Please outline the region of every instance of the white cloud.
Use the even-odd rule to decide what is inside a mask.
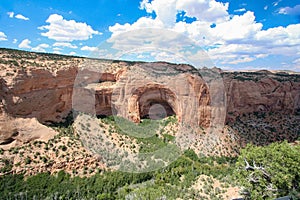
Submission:
[[[14,17],[18,19],[25,20],[25,21],[29,20],[29,18],[24,16],[21,14],[13,15],[16,13],[12,12],[7,12],[7,14],[10,18],[14,18]]]
[[[228,64],[226,63],[231,64],[235,64],[233,65],[237,64],[250,62],[256,59],[253,57],[247,56],[243,56],[241,57],[225,63]]]
[[[231,64],[229,65],[243,63],[254,61],[257,58],[262,58],[268,56],[263,53],[267,53],[261,48],[255,46],[251,44],[227,44],[223,45],[218,48],[216,48],[208,50],[208,53],[211,59],[218,65],[226,65]]]
[[[53,46],[58,47],[63,47],[72,48],[74,49],[79,48],[77,46],[67,42],[57,42],[53,44]]]
[[[63,48],[54,47],[53,50],[56,51],[61,51],[62,49]]]
[[[18,40],[17,39],[13,39],[13,44],[16,44]]]
[[[53,53],[56,54],[62,54],[60,51],[56,50],[54,50]]]
[[[109,31],[113,32],[112,37],[113,37],[118,34],[123,33],[129,31],[136,30],[144,28],[163,28],[164,26],[164,25],[160,20],[148,18],[146,17],[140,17],[136,22],[131,25],[128,23],[121,25],[118,23],[117,23],[113,26],[109,26]]]
[[[300,65],[300,58],[298,58],[292,62],[295,63],[293,64],[297,64]]]
[[[274,2],[271,4],[275,7],[283,0],[278,0]]]
[[[104,47],[108,46],[107,51],[103,51],[100,53],[101,57],[107,58],[120,59],[132,59],[136,58],[141,59],[141,54],[145,60],[150,61],[157,61],[180,62],[189,63],[195,66],[204,66],[203,63],[205,62],[209,65],[205,65],[211,67],[212,65],[205,52],[206,56],[199,54],[196,56],[190,55],[188,51],[193,48],[194,42],[190,39],[184,35],[174,31],[166,29],[150,28],[143,28],[139,29],[126,32],[115,35],[106,42],[110,44],[104,44]],[[202,49],[193,49],[193,52],[197,52]],[[101,45],[99,48],[100,50],[104,49]]]
[[[14,16],[14,12],[7,12],[8,16],[11,18],[15,17]]]
[[[15,18],[27,21],[28,19],[29,21],[29,18],[24,16],[20,14],[17,14],[15,17]]]
[[[29,39],[25,39],[17,46],[20,48],[31,48],[30,43],[31,45],[31,41]]]
[[[268,9],[268,5],[266,5],[265,7],[264,5],[264,10],[267,10]]]
[[[234,15],[232,19],[222,23],[216,25],[216,27],[212,29],[210,29],[212,34],[218,38],[220,38],[227,42],[231,41],[232,40],[248,40],[252,38],[256,33],[260,31],[263,25],[260,23],[256,23],[255,21],[255,17],[253,12],[249,11],[240,16],[238,15]]]
[[[292,7],[286,7],[280,8],[278,13],[280,14],[289,15],[300,15],[300,5],[297,5],[291,8]]]
[[[31,49],[31,50],[39,52],[46,52],[46,50],[44,49],[49,48],[49,45],[44,43],[43,44],[39,44],[39,45]]]
[[[214,0],[190,0],[182,1],[178,0],[176,4],[177,11],[178,10],[183,10],[185,11],[187,16],[191,17],[195,17],[200,21],[213,22],[217,22],[222,21],[228,18],[229,16],[228,12],[227,12],[229,4],[230,3],[225,3],[217,2]]]
[[[147,41],[158,48],[165,47],[165,49],[172,51],[169,46],[179,47],[184,45],[187,41],[173,37],[174,33],[169,34],[167,39],[163,34],[151,35],[148,29],[143,31],[144,28],[153,28],[155,32],[157,28],[170,30],[182,34],[193,41],[195,45],[199,45],[204,48],[212,59],[219,67],[237,65],[250,66],[255,61],[259,59],[267,59],[271,55],[277,55],[286,56],[286,63],[292,63],[287,60],[293,58],[296,60],[297,52],[300,52],[300,37],[299,32],[300,28],[300,24],[292,24],[286,27],[276,27],[263,30],[263,24],[256,21],[254,12],[248,11],[244,9],[239,9],[235,12],[244,12],[246,13],[230,15],[228,12],[228,3],[221,3],[214,0],[173,0],[161,1],[155,0],[151,1],[147,0],[143,0],[139,7],[149,13],[155,12],[156,17],[152,18],[148,17],[142,17],[131,24],[116,24],[109,27],[109,31],[112,31],[112,35],[108,42],[112,43],[113,48],[128,51],[143,47],[147,47],[144,42]],[[178,13],[182,13],[183,10],[187,16],[197,18],[191,23],[187,23],[182,21],[174,23],[174,18]],[[288,9],[281,13],[295,13],[298,8],[296,5],[292,11]],[[151,55],[158,57],[167,59],[168,55],[162,54]],[[123,37],[117,37],[119,34],[127,32],[131,34],[122,34]],[[196,54],[186,58],[196,59]],[[280,1],[276,1],[273,6],[277,6]],[[268,5],[263,8],[268,10]],[[170,3],[173,5],[164,5]],[[164,15],[165,19],[162,19]]]
[[[163,61],[175,63],[185,63],[185,60],[181,57],[179,55],[177,56],[166,51],[155,51],[151,53],[151,56],[157,61]]]
[[[70,55],[76,55],[76,52],[73,52],[73,51],[68,54]]]
[[[97,51],[100,50],[96,47],[84,46],[80,49],[83,51]]]
[[[295,47],[300,46],[300,36],[299,32],[300,28],[300,24],[292,24],[286,27],[278,27],[272,28],[265,30],[260,31],[256,34],[256,38],[257,42],[261,45],[263,45],[269,48],[272,47],[272,48],[279,47],[281,48],[285,46],[291,48]]]
[[[242,15],[233,15],[232,19],[217,23],[215,27],[213,28],[210,27],[211,23],[208,22],[196,21],[190,24],[183,22],[178,22],[173,29],[178,32],[186,33],[190,38],[196,41],[198,45],[208,45],[221,44],[232,43],[236,42],[240,43],[244,40],[245,42],[251,40],[257,32],[261,30],[263,24],[255,22],[255,17],[253,12],[248,11]]]
[[[176,0],[162,0],[164,1],[158,0],[154,0],[150,2],[146,0],[143,0],[140,5],[140,8],[144,9],[149,13],[155,12],[157,17],[155,18],[165,24],[167,26],[171,26],[176,23],[176,15],[173,14],[176,13]]]
[[[6,34],[0,31],[0,41],[4,41],[7,40],[7,36],[5,35]]]
[[[86,40],[90,39],[94,35],[98,35],[103,34],[98,31],[94,30],[93,30],[91,26],[86,24],[86,23],[81,22],[77,22],[74,20],[68,20],[64,19],[61,15],[55,14],[53,14],[49,16],[49,18],[45,21],[50,24],[48,25],[47,25],[39,27],[40,30],[47,30],[47,32],[41,33],[41,35],[57,41],[65,41],[70,42],[76,40]]]
[[[234,10],[234,12],[245,12],[247,10],[245,8],[242,8]]]

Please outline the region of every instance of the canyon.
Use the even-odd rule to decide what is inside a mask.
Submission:
[[[22,125],[17,125],[16,120],[20,118],[24,120],[36,119],[42,128],[47,129],[44,125],[63,121],[71,111],[84,112],[99,116],[117,115],[138,123],[144,118],[162,118],[167,116],[176,115],[179,122],[187,124],[200,126],[206,128],[216,124],[224,125],[229,122],[233,122],[240,116],[255,112],[280,112],[291,114],[299,113],[300,105],[300,75],[296,73],[262,71],[252,72],[224,72],[219,69],[198,69],[186,64],[174,64],[163,62],[148,63],[111,60],[102,60],[18,51],[6,49],[0,49],[1,53],[0,72],[0,100],[1,117],[0,122],[1,128],[0,143],[6,144],[15,140],[24,142],[37,137],[19,133]],[[50,129],[42,133],[53,135]],[[41,138],[46,136],[41,134]]]
[[[108,168],[114,169],[118,162],[128,158],[140,162],[137,152],[144,151],[152,153],[148,159],[165,154],[175,160],[178,146],[181,150],[192,149],[198,156],[235,156],[239,154],[240,148],[249,143],[263,145],[278,141],[296,142],[299,137],[300,99],[300,73],[275,71],[235,72],[223,71],[217,68],[207,68],[197,69],[187,64],[175,64],[164,62],[141,62],[95,59],[51,54],[37,53],[8,49],[0,49],[0,174],[13,173],[31,175],[43,172],[55,173],[63,170],[75,176],[89,176]],[[173,148],[152,150],[163,144]],[[87,162],[89,170],[84,166]]]

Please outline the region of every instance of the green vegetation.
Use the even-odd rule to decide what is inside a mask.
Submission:
[[[231,181],[230,177],[233,172],[233,163],[231,158],[198,158],[196,154],[191,150],[187,150],[183,155],[169,166],[153,172],[139,173],[129,173],[117,171],[107,171],[96,174],[90,177],[72,177],[61,170],[57,175],[51,175],[48,173],[42,173],[32,176],[26,178],[22,175],[8,175],[0,177],[0,199],[7,199],[13,196],[17,199],[26,198],[31,199],[35,198],[42,199],[51,199],[55,198],[60,199],[124,199],[130,196],[135,197],[135,199],[155,199],[165,197],[168,199],[174,199],[178,197],[185,199],[190,198],[195,199],[199,199],[198,193],[189,189],[198,176],[203,174],[220,179],[227,182]],[[223,192],[218,190],[218,196],[214,190],[207,190],[216,199]],[[204,180],[208,186],[210,180]]]
[[[4,165],[0,170],[0,173],[5,173],[10,172],[13,166],[13,164],[11,160],[5,158],[1,158],[0,161],[5,164]]]
[[[288,142],[292,142],[296,140],[300,137],[300,126],[298,118],[293,115],[289,115],[278,112],[256,112],[252,113],[244,114],[241,116],[237,117],[236,122],[227,124],[234,130],[239,134],[237,135],[239,146],[245,147],[245,144],[251,143],[255,145],[262,146],[270,144],[276,142],[287,140]]]
[[[53,129],[58,131],[61,135],[72,136],[74,135],[74,131],[72,126],[74,121],[73,114],[73,112],[70,112],[62,122],[57,123],[51,122],[49,126],[53,128]]]
[[[299,82],[300,78],[300,76],[299,74],[295,74],[281,73],[273,73],[269,72],[269,73],[257,71],[258,72],[224,72],[223,75],[228,76],[232,76],[233,78],[243,82],[244,81],[252,81],[256,82],[260,81],[264,78],[268,77],[278,81],[281,82],[291,81],[295,82]]]
[[[272,199],[283,196],[289,195],[293,197],[293,199],[300,199],[300,185],[299,187],[300,179],[300,146],[293,146],[286,142],[274,143],[265,147],[254,146],[249,144],[246,148],[242,150],[236,164],[237,169],[235,175],[240,185],[245,188],[244,192],[246,199],[254,199],[258,200],[263,199]]]
[[[82,58],[78,56],[65,55],[61,55],[52,53],[34,52],[30,52],[22,50],[13,49],[5,48],[0,48],[0,52],[2,52],[6,53],[11,56],[17,58],[31,59],[35,59],[39,56],[42,56],[46,58],[46,59],[53,60],[62,60],[70,58]]]
[[[300,162],[300,147],[291,145],[286,142],[281,143],[274,143],[268,146],[260,147],[249,145],[241,151],[241,155],[237,158],[229,157],[200,157],[192,150],[187,150],[175,161],[168,166],[152,172],[136,173],[130,173],[118,171],[99,171],[92,176],[86,177],[72,176],[62,171],[56,174],[42,173],[33,176],[25,177],[21,174],[8,174],[0,177],[0,199],[8,199],[12,197],[16,199],[125,199],[174,199],[178,198],[185,199],[223,199],[227,187],[232,186],[239,185],[244,187],[245,198],[250,199],[273,199],[277,197],[288,195],[293,196],[295,200],[299,194],[300,170],[299,164]],[[154,142],[160,141],[158,143],[174,139],[169,134],[164,139],[158,138],[148,140]],[[6,160],[6,167],[1,169],[9,173],[12,166],[10,161]],[[196,190],[193,185],[200,180],[202,184],[202,188]],[[214,180],[218,180],[222,183],[220,187],[214,187]],[[92,170],[89,166],[84,166],[84,174]],[[41,157],[43,163],[48,161],[45,157]],[[26,158],[27,163],[32,162],[30,158]],[[37,141],[35,145],[40,145]],[[152,147],[148,149],[150,151]]]
[[[165,147],[169,141],[173,141],[174,137],[167,134],[163,134],[161,139],[157,133],[163,127],[170,123],[175,123],[176,119],[173,115],[165,120],[155,120],[145,119],[138,125],[132,122],[121,117],[111,116],[106,118],[102,119],[103,122],[112,126],[115,131],[119,134],[128,136],[132,139],[136,139],[140,147],[140,153],[152,152],[158,149]]]
[[[300,166],[300,146],[293,146],[284,141],[283,143],[274,143],[268,146],[260,147],[249,145],[243,150],[238,158],[232,157],[208,157],[200,156],[190,149],[186,150],[173,162],[166,166],[154,171],[139,173],[133,173],[103,169],[98,165],[85,165],[80,169],[74,167],[71,175],[63,171],[53,174],[47,172],[25,177],[25,174],[11,174],[12,167],[21,163],[14,164],[10,159],[2,160],[0,183],[0,199],[47,199],[143,199],[147,200],[166,199],[227,199],[225,194],[228,188],[234,186],[242,186],[245,198],[250,199],[271,199],[287,195],[291,196],[295,199],[299,198]],[[137,125],[125,119],[111,116],[99,120],[100,127],[105,128],[107,136],[121,137],[117,139],[123,146],[127,145],[134,150],[138,150],[141,155],[153,152],[170,145],[175,147],[175,138],[172,133],[160,128],[167,125],[176,123],[176,118],[172,116],[161,120],[150,120],[146,119]],[[78,152],[68,156],[68,153],[75,145],[79,138],[74,137],[72,126],[73,122],[71,113],[63,123],[50,125],[61,133],[47,142],[36,141],[29,144],[44,151],[41,153],[37,152],[32,156],[24,155],[24,162],[26,167],[31,167],[36,163],[50,166],[55,161],[43,152],[51,152],[64,161],[69,162]],[[88,120],[78,125],[84,126],[82,135],[86,137],[91,137],[91,141],[101,141],[101,134],[94,137],[90,134],[94,124]],[[153,154],[154,160],[166,159],[179,149],[170,149],[173,151],[161,151],[159,155]],[[255,116],[259,121],[268,118],[270,114],[252,113],[251,118]],[[19,154],[24,149],[13,148],[8,151],[14,155]],[[264,126],[268,132],[278,132],[279,128]],[[120,159],[126,159],[129,153],[125,151],[124,155],[118,155]],[[113,149],[118,149],[112,141],[106,140]],[[63,142],[58,137],[73,138]],[[116,160],[112,152],[108,151],[109,156]],[[216,186],[215,182],[219,180],[220,184]],[[197,183],[201,183],[201,187],[196,187]],[[100,154],[103,162],[105,156]],[[245,121],[247,125],[247,116],[244,116]],[[146,155],[143,161],[148,161]],[[104,143],[95,143],[99,145]]]

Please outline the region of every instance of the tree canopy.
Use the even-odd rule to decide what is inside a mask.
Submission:
[[[235,176],[240,185],[244,187],[244,195],[246,199],[275,199],[275,198],[289,195],[294,199],[300,199],[300,145],[292,145],[286,142],[279,143],[273,143],[267,146],[256,146],[249,144],[241,152],[236,164]]]

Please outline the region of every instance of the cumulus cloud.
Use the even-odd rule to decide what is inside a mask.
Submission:
[[[14,12],[7,12],[7,15],[11,18],[15,17],[14,16]]]
[[[150,28],[148,27],[155,28],[163,28],[164,26],[164,24],[159,20],[146,17],[142,17],[132,24],[127,23],[123,25],[117,23],[113,26],[109,26],[109,31],[113,32],[112,37],[113,37],[118,34],[126,32],[140,29],[145,28]]]
[[[226,45],[221,45],[220,47],[207,50],[210,57],[217,66],[236,65],[236,64],[245,63],[253,61],[257,58],[262,58],[268,55],[263,54],[266,53],[263,49],[252,44],[230,44]]]
[[[7,12],[7,14],[10,18],[14,18],[15,16],[15,18],[27,21],[29,20],[29,18],[24,16],[25,15],[19,14],[15,15],[15,13],[13,12]]]
[[[96,51],[99,49],[96,47],[84,46],[80,49],[83,51]]]
[[[31,48],[30,43],[31,45],[31,41],[29,39],[25,39],[17,46],[20,48]]]
[[[279,14],[290,15],[294,15],[299,16],[300,14],[300,5],[297,5],[291,8],[292,7],[284,7],[279,9]]]
[[[39,44],[39,45],[31,49],[31,50],[39,52],[46,52],[46,50],[44,49],[49,48],[49,45],[44,43],[43,44]]]
[[[7,40],[7,35],[6,37],[5,33],[0,31],[0,41],[4,41]]]
[[[195,17],[200,21],[215,22],[222,21],[228,18],[229,16],[228,12],[227,12],[229,4],[230,3],[225,3],[217,2],[214,0],[189,0],[183,1],[177,0],[176,5],[177,10],[181,10],[185,11],[187,16],[191,17]]]
[[[300,46],[300,36],[299,32],[300,28],[300,24],[292,24],[286,27],[277,27],[264,30],[257,32],[256,37],[256,41],[257,41],[259,45],[263,45],[269,48],[282,47],[286,46],[287,47],[295,47]],[[286,52],[282,52],[283,54]]]
[[[54,47],[53,50],[56,51],[61,51],[62,49],[58,47]]]
[[[24,16],[20,14],[17,14],[15,17],[15,18],[27,21],[28,19],[29,21],[29,18]]]
[[[79,49],[82,51],[84,51],[88,53],[89,54],[85,56],[88,56],[97,58],[114,59],[118,59],[115,55],[115,54],[110,53],[108,49],[109,47],[104,48],[92,46],[84,46]],[[103,42],[102,45],[104,44]]]
[[[255,21],[255,17],[253,12],[248,11],[244,14],[240,16],[239,15],[235,15],[231,20],[217,24],[215,28],[211,29],[210,28],[211,32],[215,37],[220,38],[224,41],[229,42],[233,42],[237,40],[248,40],[252,38],[256,33],[260,31],[263,25],[260,23],[256,23]]]
[[[200,48],[194,46],[194,42],[183,34],[168,29],[158,28],[141,28],[141,29],[125,32],[115,35],[107,40],[107,44],[102,44],[99,48],[99,56],[103,58],[124,59],[142,59],[149,61],[163,61],[179,63],[188,63],[193,65],[197,67],[204,66],[212,67],[212,64],[207,54]],[[107,51],[103,51],[104,48]]]
[[[242,8],[234,10],[234,12],[245,12],[247,10],[245,8]]]
[[[149,13],[155,13],[157,17],[142,17],[131,24],[121,24],[117,23],[109,28],[112,33],[111,37],[108,41],[112,43],[112,47],[116,49],[135,49],[142,46],[145,47],[147,42],[155,45],[159,48],[161,44],[169,45],[168,43],[176,47],[183,46],[186,41],[176,38],[164,38],[164,36],[159,34],[155,37],[151,36],[148,29],[144,33],[136,31],[147,28],[162,29],[170,30],[181,34],[194,41],[194,44],[202,47],[219,67],[252,63],[257,60],[265,58],[271,55],[278,55],[289,56],[289,59],[294,58],[300,50],[300,37],[299,32],[300,28],[300,24],[292,24],[286,27],[276,27],[263,30],[263,24],[256,21],[254,13],[245,9],[238,9],[234,15],[228,13],[228,9],[229,3],[221,3],[214,0],[171,0],[161,1],[155,0],[151,1],[147,0],[143,0],[140,4],[140,8],[145,10]],[[176,22],[176,15],[183,12],[188,17],[195,17],[195,21],[187,23],[183,21]],[[291,8],[285,8],[281,9],[281,14],[288,14],[297,13],[298,6]],[[130,36],[122,38],[116,36],[126,32],[130,32]],[[155,54],[161,58],[166,57],[162,54]],[[277,6],[280,1],[276,1],[273,6]],[[191,54],[190,57],[196,57]],[[267,5],[264,9],[268,9]]]
[[[17,39],[13,39],[13,44],[16,44],[18,40]]]
[[[67,42],[57,42],[52,45],[55,47],[65,47],[74,49],[79,48],[77,46]]]
[[[155,12],[157,17],[155,18],[165,24],[167,26],[171,26],[176,23],[176,15],[173,14],[176,13],[176,0],[162,0],[164,1],[159,0],[155,0],[151,1],[151,2],[147,0],[143,0],[140,5],[140,8],[144,9],[149,13]]]
[[[210,56],[216,64],[237,64],[250,62],[259,59],[264,58],[270,55],[276,55],[285,56],[288,58],[292,58],[296,56],[296,53],[300,51],[300,36],[298,32],[300,29],[300,24],[296,24],[285,27],[278,27],[272,28],[265,30],[258,30],[253,32],[253,35],[250,39],[229,44],[222,45],[218,48],[207,50]]]
[[[81,22],[77,22],[74,20],[67,20],[63,18],[63,16],[56,14],[51,14],[46,21],[50,25],[47,25],[39,27],[40,30],[47,30],[47,32],[41,33],[41,35],[57,41],[61,41],[70,42],[76,40],[86,40],[90,39],[94,35],[98,35],[103,34],[98,31],[94,30],[93,29],[93,28],[85,23]]]

